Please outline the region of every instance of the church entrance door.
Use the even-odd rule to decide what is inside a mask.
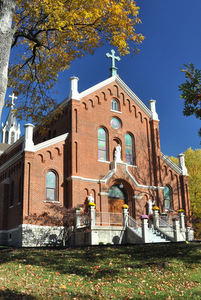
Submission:
[[[126,197],[126,193],[124,190],[124,188],[120,188],[118,185],[114,185],[109,189],[108,202],[108,210],[110,214],[110,224],[113,226],[121,226],[122,224],[122,205],[125,204]]]

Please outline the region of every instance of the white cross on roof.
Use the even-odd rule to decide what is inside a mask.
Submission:
[[[17,99],[17,96],[14,95],[14,93],[11,93],[13,94],[8,96],[12,99],[11,107],[12,109],[14,105],[15,106],[14,100]]]

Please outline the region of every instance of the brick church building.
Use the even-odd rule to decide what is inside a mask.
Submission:
[[[82,204],[86,207],[89,196],[94,200],[97,212],[121,213],[123,204],[127,204],[129,208],[129,215],[138,221],[141,215],[149,213],[148,203],[150,199],[158,206],[161,212],[176,212],[180,209],[184,209],[186,217],[190,217],[190,203],[188,187],[188,177],[183,154],[179,155],[180,166],[176,165],[163,154],[160,147],[159,121],[156,109],[156,100],[149,100],[149,109],[135,94],[117,74],[113,56],[112,61],[111,74],[109,78],[82,92],[78,92],[78,77],[70,77],[70,89],[69,96],[62,103],[63,112],[51,125],[46,133],[41,133],[38,126],[26,123],[24,136],[11,143],[9,137],[20,132],[16,119],[12,114],[12,106],[10,113],[11,117],[2,128],[2,142],[0,149],[0,244],[5,245],[29,246],[34,244],[29,243],[34,230],[36,237],[42,225],[37,226],[27,221],[26,217],[33,214],[40,214],[47,210],[48,203],[53,203],[70,208]]]

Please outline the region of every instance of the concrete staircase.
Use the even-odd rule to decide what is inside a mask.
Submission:
[[[127,241],[130,243],[135,243],[135,242],[139,243],[143,243],[144,241],[143,235],[142,232],[142,224],[138,223],[135,219],[130,216],[128,216],[127,235]],[[160,230],[154,229],[154,227],[150,228],[147,227],[147,234],[146,243],[161,243],[170,242],[170,239],[169,239],[167,234]]]
[[[164,235],[158,231],[151,228],[149,228],[148,231],[148,235],[149,243],[163,243],[170,242],[170,240]]]
[[[171,241],[165,236],[165,235],[158,231],[151,228],[149,228],[148,231],[148,243],[166,243]],[[142,243],[143,242],[142,237],[142,228],[138,228],[128,227],[127,230],[128,239],[129,243],[135,242],[140,243]]]

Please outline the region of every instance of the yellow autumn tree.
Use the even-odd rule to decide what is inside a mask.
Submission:
[[[200,223],[201,217],[201,149],[196,149],[194,150],[190,148],[185,151],[185,162],[187,169],[189,177],[189,191],[190,195],[191,207],[193,219],[193,226],[196,232],[197,237],[201,235],[201,221]],[[174,157],[170,157],[171,160],[177,164],[178,164],[178,159]]]
[[[9,86],[12,86],[18,96],[19,102],[17,108],[18,115],[28,118],[31,117],[35,123],[51,110],[56,105],[56,101],[52,99],[50,91],[57,81],[59,72],[69,68],[73,60],[80,58],[86,54],[93,54],[96,49],[106,43],[109,43],[118,49],[120,55],[124,55],[128,54],[132,51],[137,52],[136,45],[142,42],[144,38],[141,34],[136,33],[135,28],[140,21],[139,16],[139,8],[133,0],[78,0],[70,1],[62,0],[58,1],[52,0],[16,0],[16,6],[13,20],[15,28],[12,47],[18,47],[18,54],[15,60],[10,64],[9,73]]]
[[[193,215],[197,218],[201,218],[201,149],[197,149],[193,150],[190,147],[185,153],[185,161],[189,176],[189,188],[191,203],[192,211]]]

